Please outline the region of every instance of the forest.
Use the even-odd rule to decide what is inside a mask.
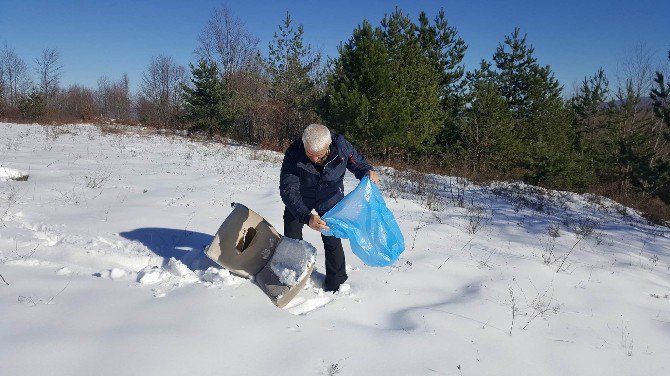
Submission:
[[[363,20],[338,47],[338,56],[328,59],[304,42],[304,28],[286,12],[265,54],[260,53],[259,41],[227,7],[214,9],[195,42],[194,61],[187,66],[178,65],[168,52],[149,60],[136,93],[131,91],[128,76],[112,77],[101,75],[96,87],[60,84],[64,68],[58,49],[50,46],[29,63],[6,42],[0,49],[0,121],[53,124],[86,123],[142,125],[208,139],[232,139],[281,152],[310,123],[320,122],[349,139],[375,163],[419,172],[457,175],[476,181],[513,180],[553,189],[600,194],[642,211],[650,220],[662,224],[670,219],[670,50],[663,66],[653,66],[652,53],[639,43],[619,63],[622,68],[614,77],[599,69],[570,89],[556,79],[550,65],[537,60],[531,37],[518,28],[501,37],[498,47],[474,69],[467,70],[463,62],[469,46],[441,9],[435,16],[421,12],[416,20],[397,7],[378,20]]]

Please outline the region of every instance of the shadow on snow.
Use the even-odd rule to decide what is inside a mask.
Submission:
[[[174,258],[182,262],[192,270],[199,269],[206,269],[211,266],[218,267],[218,265],[205,256],[203,251],[212,241],[214,237],[212,235],[181,229],[159,228],[141,228],[119,233],[119,235],[126,239],[140,242],[155,254],[163,258],[167,262],[170,258]]]

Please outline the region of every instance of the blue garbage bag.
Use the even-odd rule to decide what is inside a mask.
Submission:
[[[381,194],[375,185],[370,180],[366,175],[354,190],[348,194],[322,217],[330,229],[321,231],[325,236],[334,236],[340,238],[348,238],[353,252],[366,264],[372,266],[387,266],[393,264],[405,249],[404,238],[392,213],[387,207]]]

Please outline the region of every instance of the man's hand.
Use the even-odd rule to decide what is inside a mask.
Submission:
[[[379,176],[377,172],[373,170],[369,170],[367,173],[367,174],[370,178],[370,179],[374,184],[378,184],[379,178]]]
[[[322,220],[320,216],[316,214],[311,214],[311,216],[309,220],[309,227],[316,231],[320,231],[323,229],[329,229],[329,228],[326,224],[326,222]]]

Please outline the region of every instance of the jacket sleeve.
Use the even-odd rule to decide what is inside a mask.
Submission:
[[[300,192],[300,182],[297,170],[297,162],[291,146],[285,154],[281,169],[279,190],[282,200],[290,212],[300,223],[307,224],[309,223],[311,212],[303,202]]]
[[[342,137],[341,141],[343,144],[345,152],[345,158],[347,158],[347,169],[354,174],[355,177],[360,180],[369,172],[367,171],[373,170],[373,167],[369,164],[364,156],[356,150],[352,144],[348,141]]]

